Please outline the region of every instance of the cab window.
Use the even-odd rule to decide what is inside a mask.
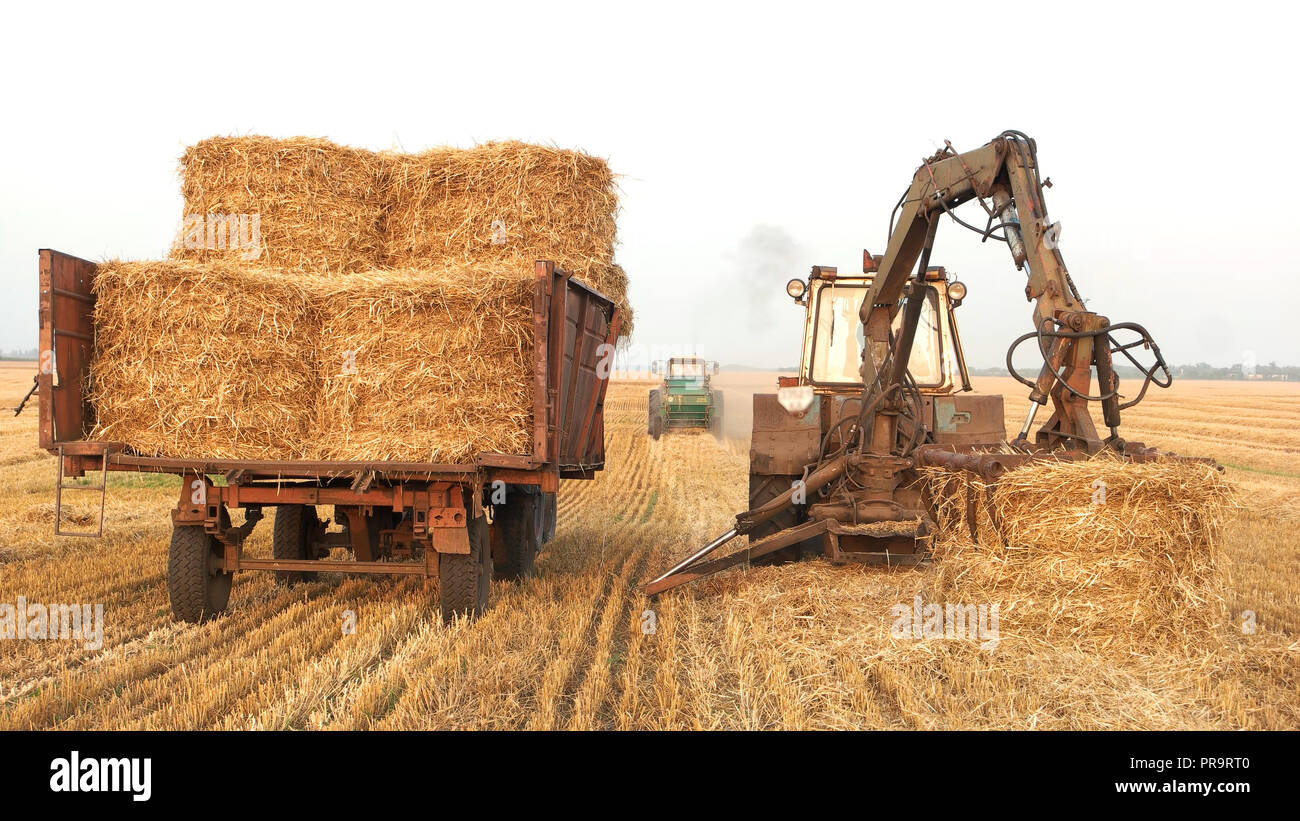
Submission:
[[[669,375],[673,377],[703,377],[705,374],[704,363],[697,361],[692,361],[682,362],[671,362],[669,366]]]
[[[830,384],[861,384],[860,368],[864,343],[864,333],[859,314],[860,306],[868,291],[866,286],[840,286],[829,284],[817,290],[811,366],[810,370],[812,382]],[[909,370],[919,386],[937,386],[943,383],[939,318],[936,292],[929,290],[923,306],[909,362]],[[903,313],[901,308],[893,321],[895,334],[900,330]]]
[[[861,304],[867,293],[867,288],[862,286],[838,286],[831,284],[817,289],[811,374],[814,383],[861,383],[859,370],[864,342],[864,332],[858,313]]]
[[[909,362],[909,370],[918,386],[937,386],[942,384],[943,378],[941,355],[941,337],[936,292],[929,289],[920,314]],[[901,308],[893,321],[893,330],[896,335],[901,329],[903,312]]]

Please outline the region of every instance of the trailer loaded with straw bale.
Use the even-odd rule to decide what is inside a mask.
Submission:
[[[613,258],[617,205],[613,176],[604,161],[578,152],[512,142],[407,154],[363,151],[306,138],[221,137],[189,147],[181,161],[185,217],[170,260],[96,263],[51,250],[40,251],[40,445],[58,456],[56,534],[101,536],[108,471],[172,473],[184,477],[173,520],[167,582],[174,616],[194,622],[224,611],[237,570],[270,570],[286,585],[325,571],[414,575],[437,580],[444,618],[482,613],[493,574],[523,578],[554,531],[559,478],[589,478],[604,465],[603,402],[614,345],[630,329],[626,274]],[[64,530],[63,494],[74,489],[99,493],[99,527],[87,532]],[[245,556],[244,542],[267,508],[275,510],[271,558]],[[98,480],[89,486],[68,481],[86,475]]]

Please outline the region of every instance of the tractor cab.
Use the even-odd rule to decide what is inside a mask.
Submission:
[[[796,279],[787,283],[787,293],[806,309],[801,360],[797,385],[808,386],[818,393],[860,393],[863,387],[861,373],[864,336],[859,310],[872,285],[873,273],[840,275],[834,267],[814,266],[808,281]],[[927,395],[950,395],[958,390],[970,391],[970,384],[957,330],[954,312],[966,294],[965,284],[950,279],[943,266],[928,267],[926,296],[909,362],[909,370],[920,392]],[[895,330],[901,325],[902,310],[895,318]]]
[[[754,394],[750,457],[750,510],[755,509],[786,492],[828,456],[844,446],[843,437],[860,414],[864,388],[860,371],[863,362],[864,334],[859,312],[873,282],[876,260],[865,254],[863,274],[840,275],[834,267],[814,266],[808,279],[791,279],[785,292],[805,309],[803,341],[798,376],[779,376],[776,393]],[[917,389],[913,414],[920,414],[927,442],[961,449],[1005,442],[1002,396],[972,394],[954,313],[966,296],[966,286],[950,277],[943,267],[927,268],[925,295],[908,369]],[[826,555],[833,561],[879,558],[879,538],[838,535],[802,542],[773,554],[777,561],[809,554]],[[797,504],[751,530],[748,537],[754,541],[808,520],[808,504]],[[889,543],[890,551],[912,554],[911,536]],[[863,542],[865,553],[855,554],[855,542]],[[894,322],[896,332],[901,326],[901,309]],[[903,424],[903,431],[914,432],[912,424]]]
[[[805,309],[802,351],[798,376],[779,377],[777,395],[755,395],[755,438],[761,429],[779,431],[778,440],[788,442],[787,431],[808,425],[827,435],[843,416],[846,404],[853,413],[862,393],[863,329],[859,311],[872,286],[876,260],[865,253],[863,274],[840,275],[834,267],[814,266],[808,280],[792,279],[786,284],[786,293]],[[968,293],[965,285],[951,277],[941,265],[927,268],[924,302],[909,361],[909,373],[914,380],[925,420],[937,443],[966,446],[1004,441],[1002,397],[969,395],[972,389],[954,314]],[[903,311],[899,309],[893,322],[896,331],[901,327]],[[794,465],[784,459],[777,459],[783,471]],[[810,455],[799,447],[794,462]],[[808,430],[809,443],[815,432]],[[766,456],[758,452],[759,463]]]

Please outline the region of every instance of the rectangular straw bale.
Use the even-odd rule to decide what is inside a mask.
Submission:
[[[923,480],[938,503],[940,532],[936,540],[936,595],[955,602],[1000,604],[1003,633],[1031,639],[1069,642],[1091,649],[1142,653],[1157,648],[1201,646],[1225,625],[1222,568],[1218,560],[1221,527],[1237,504],[1231,486],[1212,465],[1172,460],[1138,464],[1100,455],[1089,460],[1032,463],[1006,473],[991,486],[968,474],[927,467]],[[968,489],[975,492],[978,521],[978,544],[972,542],[964,516]]]
[[[531,452],[533,384],[532,280],[459,265],[439,269],[357,273],[341,279],[321,279],[315,297],[322,307],[320,331],[321,387],[316,413],[317,458],[332,460],[378,459],[462,463],[483,452],[518,454]]]
[[[226,458],[305,458],[311,436],[303,399],[315,393],[314,310],[305,291],[292,275],[222,262],[203,265],[175,262],[109,262],[99,264],[94,284],[96,336],[90,398],[97,416],[91,438],[126,442],[145,455]]]
[[[387,194],[389,206],[385,219],[389,261],[393,267],[418,267],[430,262],[463,261],[531,264],[535,259],[550,259],[582,276],[594,265],[607,265],[612,261],[617,207],[613,175],[605,161],[579,152],[513,142],[488,143],[471,149],[439,148],[416,154],[385,153],[390,165]]]
[[[551,260],[608,296],[625,309],[624,326],[630,333],[631,315],[627,308],[627,279],[624,270],[613,262],[618,204],[614,175],[605,160],[574,151],[512,141],[488,143],[470,149],[438,148],[415,154],[385,153],[388,165],[384,225],[388,266],[419,268],[460,262],[530,277],[534,260]]]
[[[327,140],[301,137],[285,139],[250,136],[209,138],[187,148],[181,160],[182,191],[186,215],[259,215],[261,251],[254,264],[281,269],[338,273],[370,269],[382,265],[385,242],[380,230],[384,207],[383,180],[386,164],[375,152],[340,146]],[[196,260],[244,258],[241,250],[185,247],[173,250],[173,258]]]

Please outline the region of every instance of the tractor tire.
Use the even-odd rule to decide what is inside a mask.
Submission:
[[[751,510],[787,492],[800,476],[754,474],[750,473],[749,497]],[[821,538],[812,538],[759,558],[753,564],[778,564],[823,555],[824,549]],[[748,536],[750,545],[768,536],[802,523],[803,519],[796,508],[790,507],[751,530]]]
[[[315,558],[310,542],[319,523],[313,505],[280,505],[275,510],[272,543],[272,554],[274,559],[295,560],[306,560]],[[286,586],[315,581],[318,573],[312,571],[274,571],[276,585]]]
[[[167,585],[171,611],[176,620],[197,623],[223,612],[227,608],[234,575],[220,571],[221,545],[215,538],[206,533],[203,526],[173,526],[169,550]]]
[[[544,501],[544,525],[542,539],[543,544],[550,542],[554,539],[556,527],[558,501],[557,493],[543,493]]]
[[[509,580],[520,580],[532,576],[536,557],[540,551],[545,524],[544,499],[540,493],[525,487],[513,486],[510,490],[506,504],[497,509],[494,525],[501,527],[502,551],[501,561],[495,563],[494,572],[497,577]]]
[[[718,390],[711,391],[711,403],[709,421],[709,427],[711,432],[716,438],[720,439],[724,438],[724,396],[722,391]]]
[[[468,616],[472,621],[487,609],[490,593],[493,566],[487,521],[484,516],[471,517],[467,525],[470,548],[470,554],[439,553],[439,590],[441,614],[444,622],[449,623],[458,616]]]
[[[655,441],[659,440],[663,432],[662,397],[660,390],[654,389],[649,392],[648,409],[648,433]]]

